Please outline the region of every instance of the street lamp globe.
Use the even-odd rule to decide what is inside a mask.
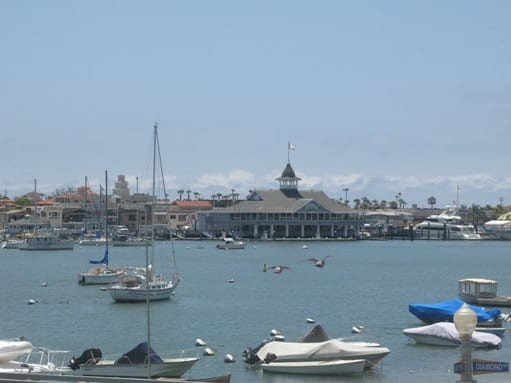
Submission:
[[[477,316],[475,312],[465,303],[456,311],[454,317],[454,323],[457,330],[460,336],[467,335],[472,335],[477,325]]]

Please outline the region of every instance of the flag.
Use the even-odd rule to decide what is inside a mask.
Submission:
[[[289,142],[288,143],[288,150],[293,150],[294,152],[295,148],[294,145]]]

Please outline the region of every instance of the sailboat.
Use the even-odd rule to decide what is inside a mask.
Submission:
[[[145,274],[137,271],[126,270],[126,273],[120,277],[116,283],[110,286],[109,291],[112,298],[117,302],[144,302],[147,298],[149,301],[168,300],[174,292],[178,285],[181,279],[179,273],[174,272],[170,280],[164,278],[153,271],[153,256],[149,262],[149,243],[146,247],[146,265]],[[154,230],[153,226],[154,218],[154,212],[156,197],[155,190],[156,168],[156,155],[158,154],[161,169],[161,158],[159,146],[157,126],[155,123],[154,130],[153,169],[152,202],[152,209],[153,218],[151,221],[151,241],[154,241]],[[171,237],[172,250],[172,254],[174,262],[174,270],[176,267],[176,263],[172,238]],[[153,253],[155,246],[150,246]]]
[[[106,186],[105,203],[105,252],[103,258],[99,260],[90,260],[89,263],[97,266],[92,268],[87,271],[79,273],[78,278],[78,283],[81,285],[104,285],[113,283],[126,272],[123,268],[119,268],[113,269],[109,267],[109,245],[108,222],[108,183],[107,171],[105,171],[105,182]]]

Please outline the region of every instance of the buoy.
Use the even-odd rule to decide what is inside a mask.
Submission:
[[[275,341],[285,341],[285,336],[283,335],[277,334],[279,335],[274,335],[273,338]]]
[[[312,318],[308,318],[305,320],[309,323],[315,323],[315,320]]]
[[[227,363],[231,363],[235,362],[235,358],[230,354],[226,354],[224,358],[224,362]]]
[[[206,345],[206,341],[200,338],[196,339],[195,345],[198,346],[204,346]]]
[[[45,282],[41,283],[42,288],[43,287],[46,287],[47,286],[47,282]]]
[[[203,355],[206,356],[213,356],[215,353],[215,351],[208,347],[206,347],[203,352]]]

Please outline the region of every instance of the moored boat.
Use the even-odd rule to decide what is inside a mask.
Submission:
[[[236,240],[232,238],[224,238],[222,243],[217,244],[216,246],[218,249],[227,250],[244,249],[246,246],[246,242],[240,240]]]
[[[126,378],[171,378],[180,377],[188,371],[199,359],[196,355],[187,357],[183,356],[172,358],[163,358],[159,355],[149,346],[147,342],[142,342],[116,360],[103,360],[100,349],[91,349],[85,350],[79,358],[72,358],[69,363],[70,368],[77,374],[85,376],[96,376]]]
[[[262,370],[266,372],[308,375],[343,375],[360,373],[365,369],[366,363],[365,359],[344,360],[300,361],[278,362],[278,360],[263,363],[261,366]]]
[[[109,268],[109,235],[107,214],[104,215],[106,232],[104,240],[105,252],[102,259],[98,260],[89,260],[89,263],[97,266],[78,274],[78,283],[81,285],[101,285],[112,284],[120,277],[125,274],[125,268],[123,267]],[[105,187],[106,191],[105,204],[105,211],[108,211],[108,178],[106,170],[105,172]]]
[[[26,238],[23,243],[19,245],[19,250],[70,250],[74,249],[74,240],[70,238],[65,234],[61,233],[61,230],[53,229],[48,231],[42,231],[38,232],[33,235]]]
[[[15,359],[21,355],[25,354],[29,352],[33,349],[32,343],[28,341],[23,338],[15,338],[13,339],[6,339],[0,340],[0,364],[3,364]]]
[[[502,307],[511,307],[511,296],[501,296],[497,295],[497,289],[498,285],[497,281],[483,278],[467,278],[458,280],[458,295],[463,302],[475,304],[487,307],[491,306]]]
[[[423,344],[443,346],[450,346],[457,347],[461,345],[461,340],[454,324],[450,322],[439,322],[429,325],[404,329],[403,333],[417,343]],[[503,340],[498,336],[494,334],[478,331],[474,331],[472,335],[471,342],[472,347],[477,348],[500,348]]]
[[[168,300],[174,292],[181,280],[180,274],[177,271],[176,261],[172,239],[171,253],[173,260],[174,272],[170,279],[166,279],[162,276],[157,274],[153,271],[154,255],[155,250],[153,245],[151,248],[151,257],[149,257],[149,245],[152,241],[154,236],[151,236],[151,241],[147,242],[145,250],[146,260],[145,272],[141,273],[137,271],[130,270],[120,277],[116,283],[110,286],[109,291],[112,298],[117,302],[142,302],[149,301]],[[153,164],[153,179],[152,202],[153,206],[152,213],[156,204],[155,175],[156,169],[156,159],[160,158],[160,169],[161,167],[161,156],[159,152],[159,144],[158,139],[157,126],[155,125],[154,129]],[[151,223],[151,233],[154,233],[154,227]],[[150,222],[154,222],[154,218]]]
[[[358,360],[362,359],[365,361],[364,368],[370,368],[390,353],[390,349],[377,343],[367,342],[348,341],[341,339],[332,339],[328,338],[321,325],[317,325],[305,335],[294,342],[282,341],[272,339],[265,341],[256,348],[248,348],[243,352],[244,362],[254,365],[264,363],[269,360],[275,360],[281,362],[326,361],[343,360]]]
[[[456,298],[449,300],[432,303],[419,303],[409,304],[409,312],[425,323],[448,322],[453,322],[454,315],[456,312],[464,303],[461,299]],[[503,316],[501,310],[497,308],[493,308],[487,309],[480,306],[473,305],[469,305],[472,310],[476,313],[479,327],[500,327],[502,324]]]
[[[23,239],[19,239],[13,238],[11,239],[6,239],[6,240],[1,242],[0,248],[7,249],[19,249],[19,248],[24,241]]]
[[[433,239],[456,240],[478,240],[482,238],[473,225],[463,223],[460,216],[457,216],[456,207],[449,207],[439,214],[431,215],[427,217],[424,221],[417,224],[413,227],[414,238],[419,239]]]

